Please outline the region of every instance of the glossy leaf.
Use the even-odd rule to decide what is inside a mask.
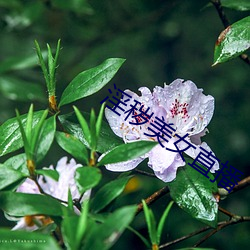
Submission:
[[[102,124],[100,132],[99,139],[97,145],[97,152],[103,153],[108,151],[117,146],[123,144],[123,143],[122,139],[115,135],[111,129],[107,122],[103,121]],[[83,133],[81,128],[78,123],[76,117],[71,114],[67,115],[58,116],[60,121],[68,132],[73,135],[77,138],[85,145],[89,148],[90,147]],[[89,119],[89,114],[85,113],[83,113],[86,118]]]
[[[82,72],[75,77],[69,84],[63,92],[59,106],[74,102],[75,101],[93,94],[100,90],[103,87],[112,79],[125,60],[120,58],[112,58],[106,60],[98,66]]]
[[[36,172],[37,174],[49,177],[54,180],[57,181],[58,181],[59,177],[59,173],[55,170],[49,169],[40,169],[36,170]]]
[[[17,155],[11,157],[4,162],[4,165],[8,166],[9,168],[17,170],[25,175],[29,176],[29,172],[27,168],[26,161],[27,159],[25,153]]]
[[[102,158],[98,164],[99,166],[114,163],[126,161],[134,159],[143,155],[150,151],[153,147],[157,145],[157,142],[147,141],[138,141],[134,142],[120,145],[116,147],[109,152]]]
[[[5,165],[0,164],[0,190],[1,190],[10,185],[14,183],[19,180],[21,180],[25,178],[25,175],[21,173],[21,172],[11,168]]]
[[[80,247],[82,240],[87,228],[88,210],[88,201],[84,201],[81,214],[80,216],[73,216],[65,217],[62,223],[62,232],[64,240],[64,242],[67,247],[67,249],[80,249]]]
[[[20,101],[26,101],[24,102],[31,101],[41,101],[41,102],[46,100],[42,86],[38,84],[28,82],[12,77],[1,76],[3,77],[0,77],[0,93],[7,98],[11,100]]]
[[[127,176],[129,177],[125,177],[117,179],[108,183],[98,190],[98,191],[94,197],[91,204],[91,207],[94,212],[98,212],[104,208],[108,205],[116,198],[122,193],[128,181],[132,176]]]
[[[95,227],[91,227],[93,228],[90,232],[86,240],[86,243],[83,248],[84,250],[95,249],[100,249],[105,250],[110,248],[117,240],[126,228],[131,222],[135,215],[135,214],[137,207],[135,206],[128,206],[116,210],[116,211],[109,215],[107,219],[104,222],[104,223]]]
[[[77,248],[76,235],[77,231],[77,227],[79,220],[78,216],[71,216],[69,217],[65,217],[62,223],[62,233],[65,245],[66,245],[67,249],[72,250],[76,250]]]
[[[62,132],[56,132],[56,139],[61,148],[63,149],[70,154],[76,159],[82,163],[88,165],[88,153],[86,147],[82,142],[72,135]]]
[[[97,140],[98,140],[100,133],[102,124],[104,111],[105,105],[105,103],[103,103],[101,107],[97,118],[96,125],[96,136]]]
[[[157,228],[157,243],[160,244],[160,240],[161,238],[162,232],[164,225],[169,213],[172,206],[174,202],[172,201],[171,201],[166,208],[163,214],[162,215]]]
[[[38,162],[42,160],[46,155],[49,150],[51,145],[52,145],[54,139],[56,128],[56,123],[55,116],[51,117],[44,122],[40,137],[39,138],[39,142],[37,152],[37,160]]]
[[[32,249],[41,250],[59,250],[61,249],[56,242],[53,237],[47,234],[39,233],[35,232],[17,231],[11,231],[6,229],[0,228],[1,241],[0,245],[0,249],[23,250],[28,250]]]
[[[17,193],[13,192],[1,192],[0,195],[0,208],[7,213],[12,216],[38,215],[41,214],[55,216],[62,216],[63,214],[63,210],[67,208],[66,207],[56,200],[48,196],[47,196],[36,194]]]
[[[14,151],[22,147],[23,143],[21,135],[19,128],[19,125],[16,117],[8,120],[0,126],[0,156],[2,156],[6,154]],[[39,112],[34,112],[33,123],[33,127],[37,124],[42,115],[44,111],[37,111]],[[27,116],[27,114],[20,116],[23,124],[25,124]]]
[[[250,1],[248,0],[221,0],[221,3],[223,7],[225,7],[233,9],[240,11],[245,11],[250,10]]]
[[[173,199],[178,205],[182,209],[198,220],[199,220],[212,227],[216,227],[217,223],[218,205],[212,193],[217,193],[217,184],[210,182],[210,180],[194,169],[191,166],[187,165],[185,167],[179,168],[176,179],[168,184],[170,190],[170,194]],[[213,179],[212,174],[208,175]]]
[[[89,146],[91,146],[91,135],[90,131],[89,126],[86,120],[82,114],[78,109],[77,107],[73,106],[74,110],[76,114],[76,116],[81,127],[83,134],[86,139]]]
[[[157,244],[157,238],[156,223],[154,215],[151,209],[149,209],[145,201],[143,200],[142,199],[143,209],[144,213],[148,229],[148,231],[150,239],[152,245],[155,244]]]
[[[88,221],[89,207],[89,201],[87,200],[85,200],[82,207],[82,213],[81,213],[77,227],[76,237],[77,247],[78,247],[78,249],[81,244],[83,237],[85,234],[87,230],[86,230],[88,225]]]
[[[82,194],[89,189],[95,187],[100,181],[102,177],[100,169],[93,167],[80,167],[82,168],[77,168],[75,175],[75,178],[78,189],[81,194]]]
[[[219,63],[225,62],[241,54],[245,51],[250,47],[250,16],[244,18],[228,27],[223,31],[222,32],[219,36],[215,46],[214,57],[214,62],[213,66]]]

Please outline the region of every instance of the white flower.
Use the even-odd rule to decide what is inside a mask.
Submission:
[[[153,148],[150,152],[141,157],[129,161],[116,164],[107,164],[106,169],[113,171],[127,171],[134,168],[146,158],[149,158],[148,166],[153,169],[157,177],[166,182],[174,180],[176,176],[177,168],[186,165],[179,153],[169,151],[165,148],[176,149],[174,144],[178,139],[175,135],[184,136],[190,134],[186,139],[194,146],[199,145],[208,151],[211,151],[210,147],[204,142],[201,142],[201,136],[204,136],[207,130],[206,128],[212,117],[214,110],[214,98],[209,95],[207,96],[202,93],[203,89],[198,89],[192,81],[185,81],[181,79],[177,79],[169,85],[165,85],[163,88],[158,86],[154,87],[153,94],[147,87],[142,87],[138,90],[143,94],[140,96],[129,90],[124,91],[132,97],[127,103],[127,107],[122,107],[128,110],[134,102],[134,100],[139,101],[144,107],[144,111],[150,108],[147,115],[154,113],[148,122],[142,125],[132,125],[128,122],[136,122],[135,119],[126,119],[128,113],[124,113],[120,112],[120,117],[111,110],[106,107],[105,112],[106,118],[115,134],[123,139],[125,143],[141,140],[152,140],[157,141],[157,137],[150,137],[144,134],[153,134],[149,131],[150,123],[155,123],[155,118],[164,119],[165,123],[169,124],[173,123],[172,127],[176,130],[172,135],[173,137],[167,142],[163,140],[161,142],[164,146],[158,145]],[[199,147],[186,149],[185,153],[194,159],[200,151]],[[177,145],[181,149],[187,148],[187,143],[181,142]],[[212,173],[220,167],[217,160],[211,171]],[[137,106],[138,110],[141,107]]]
[[[80,195],[79,191],[78,191],[74,177],[76,169],[82,165],[76,163],[74,159],[72,159],[67,163],[67,157],[64,157],[59,160],[55,169],[52,165],[48,168],[43,168],[48,169],[55,170],[59,173],[59,177],[58,181],[46,176],[39,176],[38,183],[45,193],[63,201],[68,201],[68,190],[70,190],[73,199],[79,199]],[[38,230],[38,226],[34,223],[34,219],[37,224],[45,225],[52,222],[49,217],[41,216],[25,216],[19,220],[16,226],[11,230],[21,230],[19,229],[30,231]],[[35,182],[28,178],[15,190],[18,192],[24,193],[41,194]],[[80,202],[84,201],[85,199],[89,198],[90,194],[90,189],[84,193],[84,194]]]

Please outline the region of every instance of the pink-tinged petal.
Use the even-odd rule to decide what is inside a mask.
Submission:
[[[211,151],[213,156],[214,155],[215,155],[211,149],[207,144],[208,143],[202,142],[202,144],[195,149],[196,150],[190,149],[189,149],[184,152],[192,158],[195,159],[197,156],[201,151],[200,147],[204,148],[205,150],[209,152]],[[215,162],[215,163],[213,167],[210,171],[213,173],[215,173],[215,171],[219,169],[219,162],[213,158],[210,158],[216,161]],[[205,155],[206,153],[207,152],[202,151]]]
[[[40,194],[40,192],[35,182],[32,180],[28,178],[17,188],[17,190],[15,191],[22,193],[38,194]]]
[[[115,163],[113,164],[109,164],[105,165],[106,169],[110,170],[111,171],[118,172],[129,171],[137,167],[137,165],[138,165],[146,158],[144,157],[140,157],[138,158],[124,162]]]
[[[192,134],[196,134],[201,132],[207,126],[211,119],[213,114],[214,108],[214,98],[208,94],[207,96],[202,93],[203,89],[198,89],[195,84],[191,81],[185,81],[181,79],[174,80],[169,86],[165,86],[163,90],[159,87],[154,89],[154,96],[156,99],[160,99],[159,103],[166,109],[167,113],[167,122],[175,124],[178,133],[183,134],[187,133]]]
[[[74,177],[76,169],[82,165],[76,163],[74,159],[70,159],[69,163],[67,157],[62,157],[58,162],[56,168],[59,174],[59,178],[58,181],[56,181],[48,177],[44,177],[39,179],[39,184],[41,185],[45,192],[51,195],[56,198],[66,201],[67,201],[68,197],[68,190],[70,189],[72,196],[73,199],[79,198],[80,194],[77,188]]]
[[[165,182],[169,182],[175,179],[176,177],[177,168],[185,165],[185,162],[184,162],[179,154],[167,150],[159,145],[156,145],[149,153],[149,160],[148,165],[154,170],[155,174],[157,177]],[[168,142],[165,146],[168,147],[170,146]]]
[[[117,116],[113,111],[106,109],[105,114],[110,125],[115,134],[123,138],[125,143],[141,140],[156,140],[156,137],[150,138],[143,133],[149,133],[148,128],[154,122],[156,117],[163,118],[167,124],[172,123],[176,131],[175,133],[183,136],[189,134],[188,140],[193,146],[201,144],[200,136],[205,136],[206,128],[212,117],[214,110],[214,98],[209,95],[204,95],[202,89],[198,89],[196,85],[191,81],[185,81],[181,79],[177,79],[170,84],[163,87],[156,86],[152,93],[148,88],[144,87],[140,88],[141,97],[128,90],[124,91],[133,96],[127,104],[126,110],[130,109],[135,100],[144,105],[144,109],[150,108],[149,115],[154,112],[153,116],[148,123],[139,126],[130,124],[132,118],[125,121],[127,114],[120,111],[121,115]],[[171,152],[164,149],[160,146],[155,148],[147,154],[149,158],[148,164],[155,172],[156,176],[165,181],[170,181],[174,179],[176,175],[177,168],[186,164],[178,153]],[[106,168],[114,171],[128,171],[135,167],[140,163],[136,162],[131,162],[112,164]],[[198,154],[197,150],[190,148],[187,153],[193,158]],[[177,140],[176,137],[171,139],[167,146],[172,149],[176,149],[172,143]],[[182,149],[186,148],[186,143],[181,142],[178,146]],[[217,164],[214,168],[218,168]],[[162,156],[159,152],[163,153]]]
[[[207,134],[205,133],[209,131],[208,130],[206,127],[204,130],[197,134],[190,136],[190,139],[193,144],[197,145],[201,145],[202,141],[201,143],[201,137],[205,136]]]

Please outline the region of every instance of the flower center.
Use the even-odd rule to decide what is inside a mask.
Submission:
[[[173,102],[171,106],[172,106],[170,110],[172,117],[173,118],[175,118],[177,116],[183,119],[185,123],[189,117],[187,107],[190,105],[185,102],[186,103],[181,103],[176,99],[175,98],[175,102]]]

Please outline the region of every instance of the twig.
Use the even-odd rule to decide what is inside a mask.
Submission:
[[[138,169],[134,169],[134,172],[136,172],[142,175],[143,175],[156,178],[155,174],[146,172]]]
[[[215,7],[224,26],[224,28],[228,28],[226,27],[230,26],[230,23],[227,17],[226,16],[221,4],[220,0],[211,0],[212,3]]]
[[[224,28],[228,28],[226,27],[230,26],[230,23],[226,15],[225,14],[225,13],[221,4],[221,1],[219,0],[211,0],[211,2],[215,7],[223,24]],[[247,54],[241,54],[239,57],[245,62],[249,65],[250,65],[250,60]]]
[[[147,198],[145,200],[146,204],[149,205],[151,204],[166,194],[169,193],[169,189],[166,185],[166,187],[164,187],[157,191]],[[138,203],[137,210],[136,214],[140,213],[143,209],[143,205],[141,202],[139,205]]]
[[[220,211],[231,218],[233,218],[235,215],[225,209],[221,207],[218,207],[219,212]]]
[[[205,236],[204,238],[194,245],[194,247],[198,246],[200,244],[215,233],[228,226],[234,224],[238,224],[238,223],[250,221],[250,217],[246,216],[245,217],[239,216],[234,215],[230,221],[225,221],[218,223],[218,227]],[[209,230],[213,229],[212,227],[208,226],[207,226],[189,234],[179,238],[167,243],[160,245],[159,248],[164,248],[178,243],[194,236]]]
[[[228,196],[228,195],[236,192],[249,186],[250,184],[250,176],[249,176],[245,178],[238,183],[239,184],[235,186],[230,193],[226,190],[223,188],[218,188],[218,191],[219,195],[221,198],[224,197]]]
[[[204,232],[210,229],[213,229],[209,226],[202,228],[198,230],[187,235],[181,237],[170,242],[160,245],[159,248],[164,248],[178,243],[185,240],[186,239],[190,238],[196,235]]]
[[[236,185],[233,189],[231,193],[237,192],[238,191],[244,188],[245,188],[250,185],[250,176],[249,176],[245,178],[238,183],[238,185]]]
[[[235,216],[229,221],[225,221],[221,223],[220,224],[217,228],[213,230],[206,235],[193,246],[193,247],[197,247],[198,246],[208,239],[210,237],[219,231],[228,226],[234,224],[238,224],[238,223],[250,221],[250,217],[248,216]]]

